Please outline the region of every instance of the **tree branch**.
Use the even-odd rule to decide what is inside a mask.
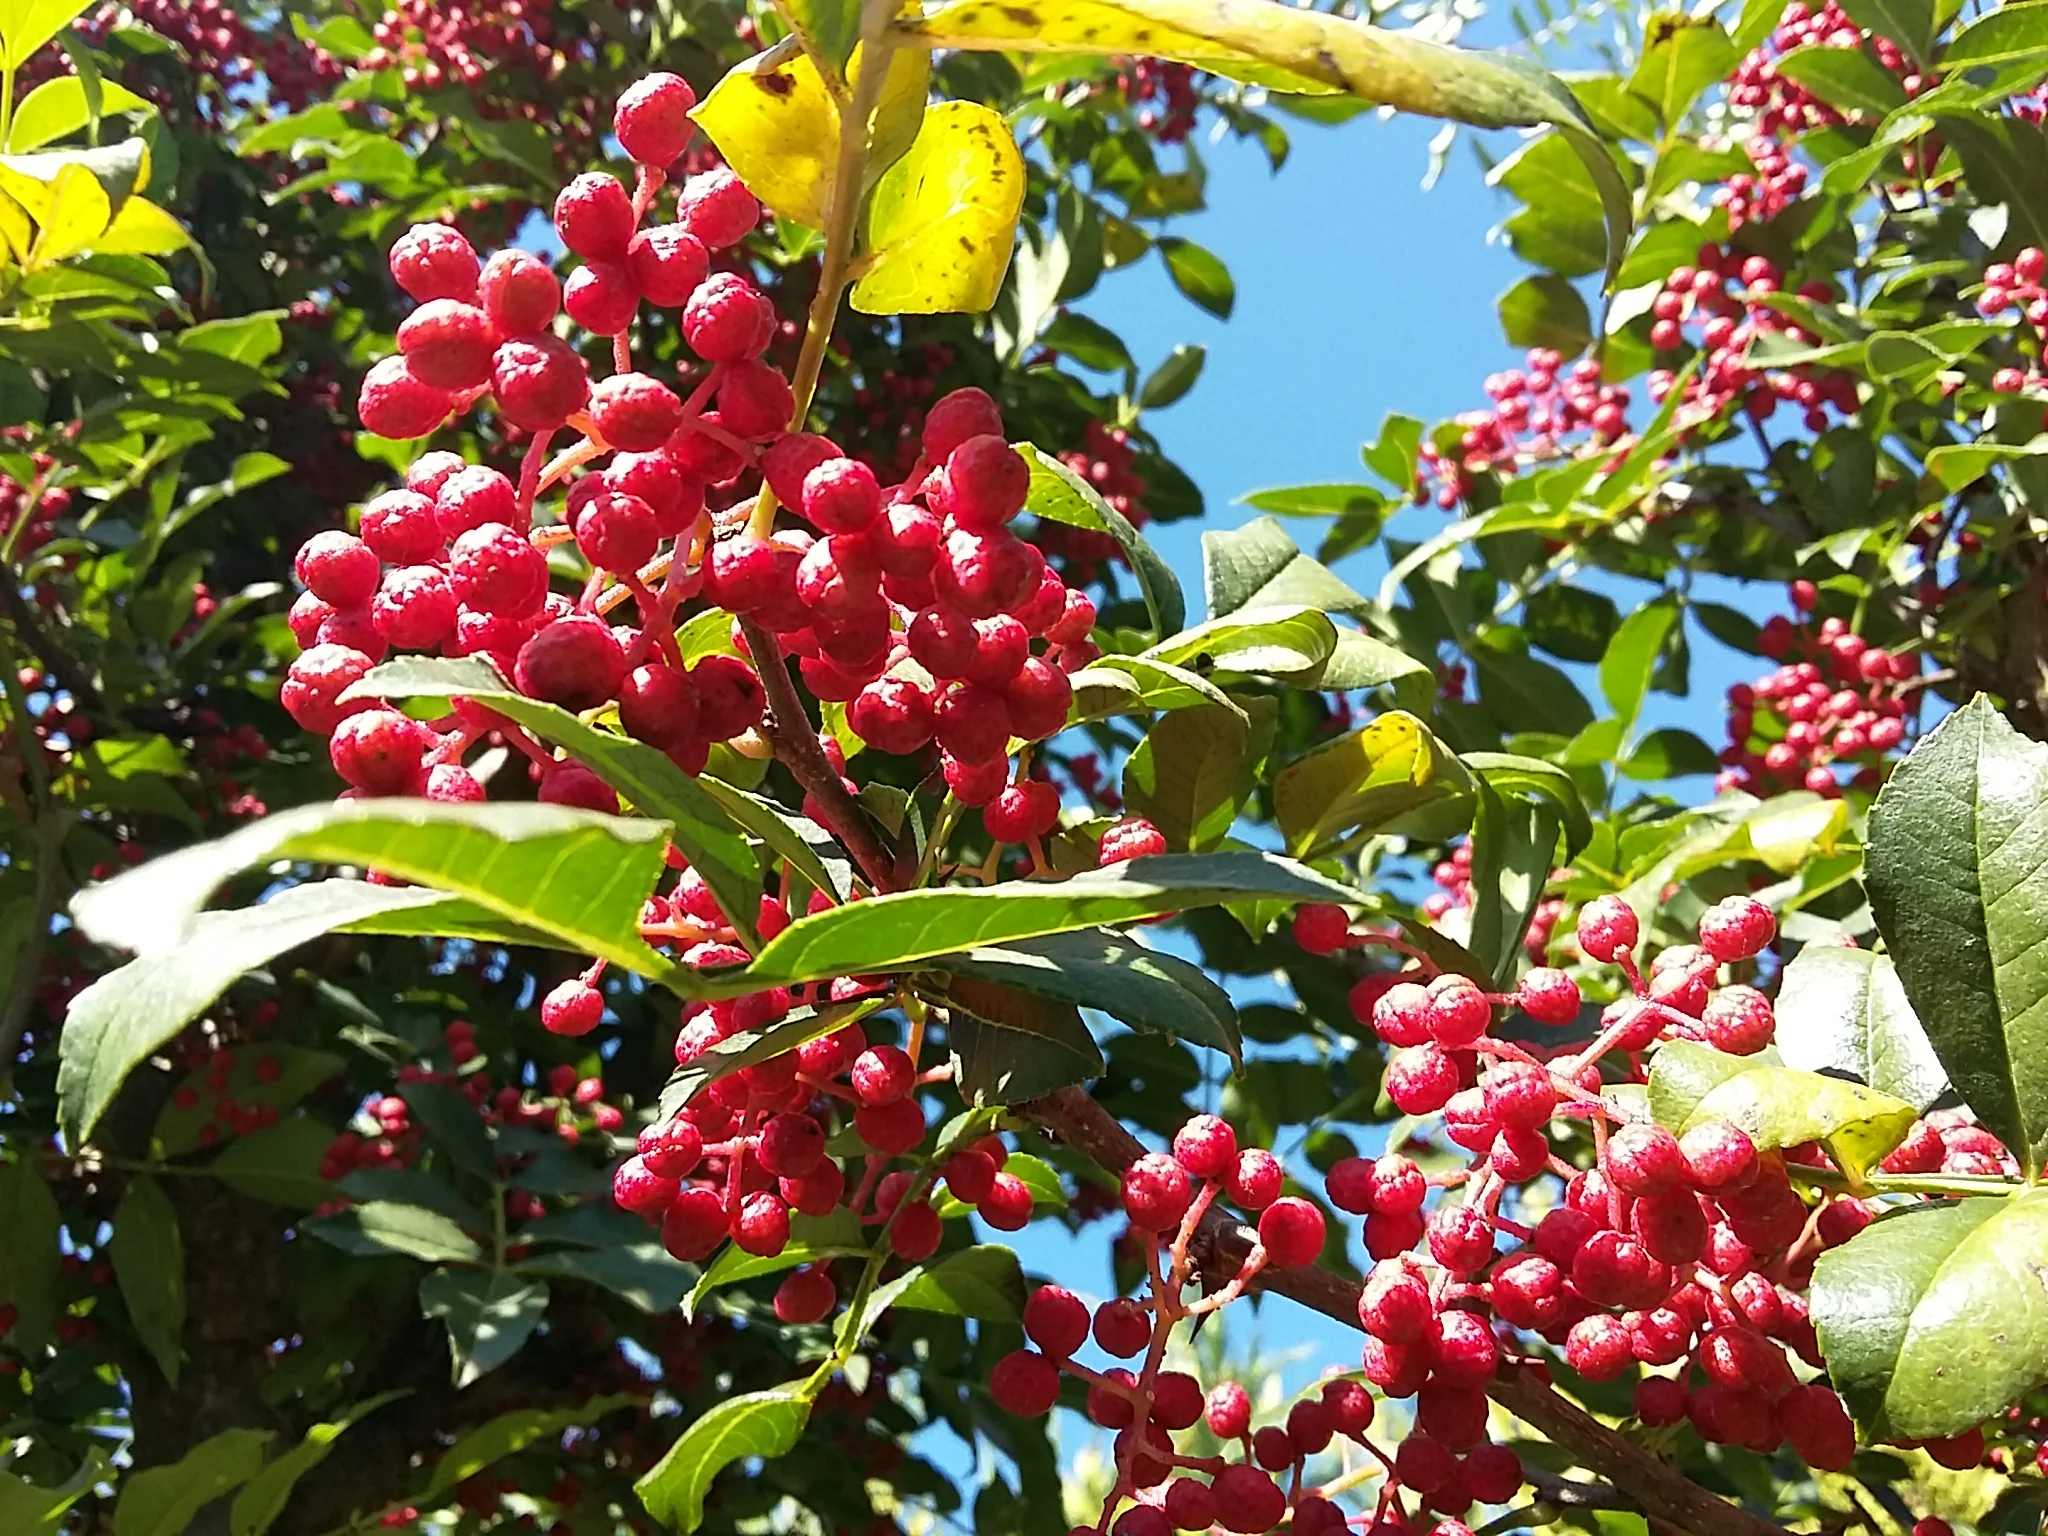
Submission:
[[[828,827],[840,838],[878,892],[893,890],[897,858],[885,847],[873,826],[826,757],[791,680],[778,642],[749,619],[738,621],[763,687],[768,709],[763,728],[777,756],[822,811]]]
[[[1785,1536],[1779,1527],[1699,1486],[1559,1395],[1534,1370],[1512,1367],[1489,1384],[1488,1396],[1574,1455],[1580,1464],[1624,1492],[1647,1516],[1698,1536]],[[1016,1112],[1055,1133],[1063,1143],[1118,1175],[1147,1150],[1112,1116],[1083,1091],[1072,1087],[1016,1106]],[[1264,1270],[1254,1283],[1358,1329],[1360,1286],[1321,1267]],[[1205,1273],[1223,1276],[1236,1273],[1257,1234],[1213,1207],[1202,1219],[1193,1243]]]

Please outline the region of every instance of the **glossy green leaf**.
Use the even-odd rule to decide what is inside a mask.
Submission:
[[[1224,263],[1206,248],[1180,237],[1166,236],[1156,242],[1174,285],[1196,305],[1220,319],[1228,319],[1234,307],[1236,293],[1234,281]]]
[[[1357,893],[1291,860],[1263,852],[1226,852],[1139,859],[1051,884],[1035,882],[983,887],[932,888],[893,893],[849,904],[798,920],[769,944],[750,968],[717,980],[717,990],[736,992],[844,975],[893,972],[954,951],[1142,919],[1243,898],[1265,896],[1296,901],[1357,901]]]
[[[1503,987],[1512,985],[1528,924],[1542,896],[1557,853],[1562,816],[1544,801],[1505,796],[1482,777],[1476,785],[1470,845],[1473,851],[1471,868],[1472,914],[1468,947]]]
[[[1751,1058],[1727,1057],[1727,1062],[1744,1063],[1738,1071],[1716,1062],[1708,1071],[1721,1074],[1672,1128],[1678,1134],[1712,1121],[1728,1121],[1741,1129],[1761,1148],[1785,1148],[1816,1140],[1824,1144],[1842,1171],[1858,1180],[1897,1145],[1918,1117],[1914,1105],[1862,1085]],[[1660,1094],[1655,1077],[1708,1048],[1674,1041],[1660,1050],[1652,1066],[1651,1104],[1660,1120],[1670,1113],[1675,1098],[1668,1088]],[[1708,1075],[1695,1067],[1696,1081]],[[1666,1065],[1675,1052],[1678,1060]]]
[[[1030,465],[1031,474],[1025,509],[1038,518],[1109,534],[1124,551],[1151,616],[1155,637],[1163,638],[1182,630],[1186,621],[1186,601],[1173,570],[1122,514],[1110,507],[1097,491],[1067,466],[1029,443],[1016,445]]]
[[[515,923],[548,930],[636,973],[659,976],[670,968],[638,935],[640,908],[662,868],[667,823],[535,803],[451,804],[409,799],[370,799],[305,806],[267,817],[219,840],[181,850],[83,891],[72,902],[73,917],[97,941],[151,955],[189,941],[202,907],[221,883],[247,868],[280,859],[369,866],[423,885],[454,892]]]
[[[1994,1418],[2048,1377],[2048,1295],[2038,1278],[2048,1263],[2048,1192],[2031,1190],[2011,1198],[1976,1198],[1918,1205],[1889,1213],[1846,1243],[1819,1254],[1808,1300],[1829,1373],[1871,1441],[1946,1436]]]
[[[1867,881],[1873,914],[1897,967],[1900,982],[1950,1080],[1984,1125],[2000,1138],[2030,1173],[2039,1172],[2048,1153],[2048,747],[2022,737],[1981,695],[1943,720],[1895,770],[1870,813]]]
[[[15,154],[33,150],[83,129],[96,116],[136,111],[154,111],[147,101],[116,81],[101,81],[97,113],[90,107],[83,79],[73,74],[45,81],[20,100],[8,132],[6,149]]]
[[[1180,343],[1145,380],[1139,391],[1138,403],[1142,410],[1162,409],[1175,403],[1191,390],[1200,376],[1206,359],[1206,347]]]
[[[1343,737],[1316,748],[1283,769],[1274,777],[1272,795],[1276,820],[1289,848],[1301,855],[1349,831],[1374,831],[1403,815],[1443,799],[1471,794],[1471,779],[1465,768],[1419,719],[1403,712],[1389,712]]]
[[[14,1161],[0,1165],[0,1231],[7,1232],[7,1240],[0,1244],[0,1302],[16,1309],[14,1336],[23,1349],[40,1353],[51,1342],[57,1313],[57,1292],[61,1259],[59,1240],[61,1217],[57,1202],[32,1157],[17,1155]]]
[[[113,1513],[113,1536],[184,1536],[201,1509],[248,1481],[261,1467],[265,1447],[274,1437],[268,1430],[230,1429],[198,1443],[177,1462],[130,1473],[122,1480]]]
[[[1369,611],[1368,601],[1301,549],[1273,517],[1259,517],[1234,530],[1207,530],[1202,537],[1204,584],[1210,620],[1239,615],[1242,611],[1297,607],[1362,616]]]
[[[658,1241],[645,1240],[593,1249],[564,1249],[521,1260],[515,1267],[517,1274],[567,1279],[601,1286],[651,1316],[672,1312],[680,1305],[690,1285],[691,1272],[669,1254]]]
[[[1167,1035],[1223,1052],[1235,1066],[1241,1065],[1241,1045],[1236,1012],[1229,996],[1200,967],[1110,930],[1094,929],[966,950],[940,957],[933,969],[944,976],[972,978],[1060,999],[1109,1014],[1134,1029]]]
[[[633,1394],[613,1394],[593,1398],[578,1407],[563,1410],[519,1409],[499,1415],[463,1436],[440,1458],[420,1502],[435,1500],[481,1470],[545,1438],[557,1436],[565,1429],[593,1423],[622,1407],[644,1408],[645,1397]]]
[[[1575,858],[1591,839],[1593,828],[1578,787],[1571,774],[1551,762],[1515,753],[1467,752],[1458,759],[1469,772],[1505,796],[1546,803],[1560,817],[1566,859]]]
[[[1961,29],[1949,40],[1942,59],[1944,71],[1959,71],[1970,65],[1999,65],[2048,55],[2048,8],[2037,4],[2008,4],[1987,11]]]
[[[450,899],[438,891],[372,885],[364,881],[334,879],[287,889],[256,908],[200,914],[192,923],[189,942],[147,954],[99,977],[73,1000],[59,1046],[59,1108],[69,1136],[78,1144],[89,1137],[130,1071],[212,1005],[237,977],[310,940],[373,915],[431,910]]]
[[[302,1223],[300,1229],[354,1256],[379,1257],[397,1254],[431,1263],[474,1262],[481,1256],[477,1244],[450,1218],[422,1207],[370,1200],[343,1212]]]
[[[640,813],[669,822],[669,838],[704,878],[746,944],[755,943],[754,924],[761,890],[759,862],[732,824],[722,786],[684,773],[663,753],[643,743],[593,727],[567,711],[513,691],[489,664],[478,658],[407,657],[377,667],[349,691],[353,695],[390,698],[465,697],[485,705],[566,751],[601,777]]]
[[[1566,278],[1546,273],[1523,278],[1499,298],[1497,307],[1504,337],[1512,345],[1520,347],[1547,347],[1573,358],[1586,350],[1593,338],[1593,320],[1584,299]]]
[[[513,1356],[532,1334],[546,1312],[548,1286],[503,1270],[455,1270],[442,1268],[427,1276],[419,1285],[422,1315],[443,1321],[448,1331],[455,1386],[463,1389]]]
[[[716,1475],[733,1462],[753,1457],[775,1458],[793,1451],[809,1418],[810,1402],[788,1387],[727,1397],[695,1420],[656,1465],[636,1482],[635,1489],[651,1515],[674,1531],[689,1533],[703,1524],[705,1498]]]
[[[155,1179],[139,1176],[131,1181],[115,1213],[109,1254],[131,1324],[172,1387],[176,1387],[184,1355],[181,1339],[186,1317],[185,1266],[184,1246],[175,1209]]]
[[[1016,1104],[1094,1079],[1107,1069],[1103,1056],[1070,1005],[1043,998],[1031,998],[1028,1006],[998,1003],[987,984],[976,983],[978,1003],[989,1011],[1001,1013],[1013,1023],[1029,1018],[1032,1028],[1018,1028],[979,1017],[949,994],[949,1041],[956,1066],[956,1083],[963,1098],[972,1105],[985,1106]]]
[[[843,68],[854,50],[858,37],[860,9],[859,0],[785,0],[784,11],[808,46],[835,68]]]
[[[318,1206],[335,1197],[336,1187],[318,1173],[321,1163],[335,1136],[332,1128],[321,1121],[295,1116],[234,1139],[207,1165],[208,1171],[239,1193],[276,1204],[303,1209]]]
[[[1857,24],[1895,42],[1914,60],[1924,64],[1931,58],[1937,26],[1936,0],[1847,0],[1841,7]],[[1953,67],[1958,61],[1944,57],[1944,68]],[[1953,8],[1945,8],[1943,14],[1953,14]],[[2022,9],[2016,5],[2005,9]]]
[[[1122,789],[1128,809],[1158,825],[1172,847],[1197,853],[1215,847],[1229,832],[1254,785],[1250,726],[1242,708],[1208,705],[1171,712],[1156,722],[1126,760]]]
[[[894,1307],[1010,1324],[1021,1321],[1025,1298],[1025,1281],[1016,1253],[1001,1244],[980,1243],[923,1267],[915,1280],[894,1296]]]
[[[1725,78],[1739,61],[1739,54],[1719,24],[1711,19],[1666,13],[1655,18],[1641,59],[1627,84],[1628,93],[1656,106],[1660,121],[1668,128],[1679,126],[1699,96],[1712,84]]]
[[[1925,1110],[1948,1088],[1947,1076],[1906,996],[1892,957],[1861,949],[1808,944],[1784,970],[1776,1003],[1778,1049],[1788,1065],[1805,1070],[1843,1073]]]
[[[1600,688],[1610,707],[1624,723],[1624,735],[1633,728],[1651,684],[1659,658],[1680,615],[1675,605],[1658,601],[1638,609],[1624,620],[1614,635],[1599,669]]]
[[[1316,676],[1336,651],[1336,629],[1326,614],[1316,607],[1292,604],[1282,606],[1245,608],[1207,621],[1172,636],[1144,654],[1148,658],[1188,667],[1205,660],[1219,670],[1289,677]]]
[[[433,1147],[461,1170],[489,1183],[498,1178],[497,1156],[490,1133],[466,1096],[452,1088],[433,1082],[399,1083],[397,1092],[410,1109],[413,1120],[424,1130]]]
[[[95,1446],[89,1446],[76,1471],[59,1486],[47,1487],[26,1481],[12,1472],[0,1470],[0,1528],[24,1536],[57,1536],[64,1513],[106,1479],[109,1466],[104,1453]]]
[[[1800,85],[1816,97],[1834,107],[1876,119],[1905,104],[1907,98],[1898,78],[1862,50],[1811,44],[1797,48],[1777,60],[1778,73]]]
[[[1210,706],[1243,714],[1242,707],[1213,683],[1191,670],[1142,656],[1108,655],[1073,674],[1074,716],[1078,721],[1149,710],[1174,710]]]

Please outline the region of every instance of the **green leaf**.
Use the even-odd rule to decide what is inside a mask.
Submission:
[[[1262,852],[1225,852],[1138,859],[1057,882],[921,889],[887,894],[802,918],[770,942],[750,968],[718,978],[715,990],[724,995],[844,975],[892,972],[956,951],[1147,918],[1262,895],[1294,901],[1358,902],[1358,893],[1284,857]]]
[[[2048,1152],[2048,747],[2023,738],[1982,695],[1941,722],[1897,767],[1871,811],[1866,873],[1871,907],[1909,1001],[1950,1079],[1982,1123],[2005,1143],[2031,1177],[2040,1172]]]
[[[1724,1120],[1743,1130],[1761,1149],[1784,1148],[1819,1140],[1850,1179],[1859,1180],[1896,1146],[1918,1117],[1913,1105],[1868,1087],[1750,1057],[1725,1056],[1700,1045],[1679,1041],[1661,1047],[1652,1063],[1650,1098],[1653,1113],[1679,1136],[1702,1124]],[[1658,1084],[1659,1073],[1675,1074],[1681,1081]],[[1707,1063],[1702,1057],[1722,1057]]]
[[[1947,1076],[1906,996],[1891,957],[1865,950],[1808,944],[1784,970],[1776,1006],[1782,1021],[1777,1046],[1788,1065],[1805,1070],[1843,1073],[1925,1110],[1948,1088]]]
[[[1499,298],[1497,306],[1505,339],[1514,347],[1550,347],[1571,358],[1585,351],[1593,339],[1592,317],[1583,298],[1567,279],[1552,275],[1532,275],[1521,280]]]
[[[1657,664],[1680,613],[1674,603],[1658,600],[1641,607],[1624,620],[1614,636],[1598,671],[1602,694],[1623,724],[1624,737],[1632,729],[1650,688]]]
[[[1164,236],[1156,243],[1166,263],[1170,277],[1178,289],[1199,307],[1221,319],[1228,319],[1234,307],[1235,287],[1226,265],[1206,248],[1180,237]]]
[[[1326,614],[1316,607],[1290,603],[1286,606],[1247,608],[1207,621],[1164,640],[1145,653],[1145,659],[1186,666],[1206,658],[1216,669],[1287,677],[1317,673],[1336,652],[1336,629]]]
[[[1713,748],[1692,732],[1676,727],[1663,727],[1646,734],[1616,767],[1629,779],[1648,781],[1713,774],[1722,766]]]
[[[439,1502],[439,1497],[482,1470],[545,1438],[557,1436],[565,1429],[590,1424],[624,1407],[645,1408],[645,1395],[613,1394],[593,1398],[577,1408],[562,1410],[519,1409],[500,1415],[462,1437],[440,1458],[426,1490],[419,1497],[419,1503]]]
[[[934,969],[949,977],[967,977],[1064,1000],[1104,1012],[1136,1030],[1167,1035],[1223,1052],[1236,1068],[1242,1064],[1237,1015],[1229,996],[1198,965],[1139,944],[1134,939],[1110,930],[1095,929],[961,951],[941,957]]]
[[[1135,369],[1135,364],[1122,340],[1105,326],[1076,311],[1068,311],[1059,315],[1043,330],[1038,338],[1042,344],[1083,366],[1099,372],[1120,373]]]
[[[1281,770],[1273,779],[1272,798],[1276,820],[1289,848],[1301,856],[1349,831],[1375,831],[1405,814],[1449,797],[1471,794],[1473,785],[1465,768],[1416,716],[1397,711],[1383,714],[1364,727],[1318,747]]]
[[[603,1287],[652,1316],[675,1311],[689,1288],[690,1272],[655,1240],[588,1250],[563,1250],[528,1258],[515,1265],[515,1273],[575,1280]]]
[[[372,1200],[341,1213],[301,1223],[300,1231],[316,1236],[345,1252],[362,1257],[381,1257],[397,1254],[431,1263],[474,1262],[481,1256],[477,1244],[447,1217],[421,1207]]]
[[[2008,4],[1991,10],[1958,31],[1950,40],[1942,57],[1943,72],[1958,73],[1968,66],[2005,64],[2048,55],[2048,7],[2037,4]]]
[[[1123,549],[1145,599],[1156,637],[1163,638],[1182,629],[1186,621],[1185,599],[1174,571],[1130,523],[1069,467],[1027,442],[1016,446],[1030,465],[1031,474],[1025,509],[1038,518],[1108,534]]]
[[[863,248],[871,262],[852,290],[851,305],[857,312],[876,315],[984,312],[994,305],[1010,262],[1025,185],[1025,166],[1003,115],[974,101],[943,101],[926,109],[914,143],[877,181],[868,201]]]
[[[762,840],[771,852],[789,861],[795,871],[812,885],[839,900],[849,899],[854,883],[853,863],[826,828],[808,818],[787,812],[768,799],[704,775],[696,783],[737,824]]]
[[[1935,0],[1847,0],[1841,7],[1856,23],[1895,42],[1916,62],[1925,64],[1931,57],[1938,27]],[[1958,66],[1959,61],[1950,54],[1943,59],[1944,72]],[[2012,10],[2024,9],[2019,6],[2008,6]]]
[[[1559,815],[1565,839],[1564,850],[1566,859],[1575,858],[1592,838],[1592,826],[1573,775],[1554,764],[1540,759],[1512,753],[1471,752],[1461,755],[1460,762],[1472,774],[1506,796],[1547,803]]]
[[[1361,617],[1369,611],[1368,601],[1319,563],[1304,553],[1274,517],[1260,517],[1235,530],[1207,530],[1202,537],[1205,594],[1210,621],[1238,615],[1246,610],[1300,606]]]
[[[843,69],[852,53],[858,37],[860,5],[857,0],[786,0],[785,13],[809,46],[835,68]]]
[[[19,70],[33,55],[87,8],[88,0],[14,0],[0,17],[0,43],[4,43],[4,67],[10,72]]]
[[[183,1244],[176,1212],[156,1181],[147,1177],[133,1178],[116,1211],[109,1254],[132,1325],[172,1387],[176,1387],[184,1353],[181,1340],[186,1314]]]
[[[1938,447],[1927,453],[1925,470],[1949,492],[1960,490],[1976,481],[2000,464],[2048,455],[2048,434],[2041,434],[2024,444],[2008,444],[1986,440]]]
[[[56,1536],[64,1513],[106,1479],[109,1467],[104,1453],[97,1446],[89,1446],[79,1466],[63,1484],[53,1489],[30,1483],[8,1471],[0,1471],[0,1529],[23,1536]]]
[[[1240,706],[1217,686],[1193,671],[1146,657],[1111,654],[1072,674],[1075,719],[1088,720],[1115,714],[1209,706],[1242,713]]]
[[[1199,345],[1177,344],[1165,361],[1145,380],[1139,392],[1138,401],[1140,408],[1149,410],[1162,409],[1175,403],[1191,390],[1201,375],[1206,358],[1206,348]]]
[[[1846,1243],[1821,1253],[1814,1268],[1809,1307],[1832,1379],[1872,1442],[1951,1435],[1994,1417],[2048,1377],[2048,1298],[2037,1278],[2048,1265],[2048,1191],[2033,1189],[2009,1198],[1977,1198],[1915,1205],[1886,1214]]]
[[[1469,948],[1502,986],[1512,986],[1527,926],[1542,897],[1557,851],[1562,818],[1547,802],[1504,796],[1483,778],[1478,781],[1473,813],[1471,883],[1473,899]]]
[[[1363,462],[1403,496],[1411,493],[1415,485],[1417,460],[1423,435],[1423,424],[1416,418],[1398,413],[1390,413],[1384,418],[1379,437],[1375,443],[1360,449]]]
[[[839,1257],[866,1257],[871,1249],[858,1220],[848,1208],[841,1206],[822,1218],[796,1213],[792,1215],[789,1242],[779,1254],[765,1256],[750,1254],[736,1244],[728,1244],[700,1276],[682,1306],[685,1319],[694,1317],[711,1291],[745,1280]]]
[[[497,1157],[490,1134],[467,1097],[441,1084],[425,1082],[400,1083],[397,1090],[435,1146],[450,1158],[455,1166],[489,1183],[498,1177]]]
[[[1628,93],[1656,106],[1660,121],[1668,128],[1679,125],[1702,92],[1731,73],[1741,57],[1719,24],[1710,19],[1678,16],[1665,12],[1652,19],[1649,44],[1627,85]]]
[[[327,880],[288,889],[254,909],[202,913],[192,925],[190,942],[136,959],[101,976],[73,1000],[59,1044],[58,1088],[62,1121],[74,1144],[85,1142],[130,1072],[211,1005],[237,977],[312,939],[373,914],[435,907],[449,899],[436,891],[378,886],[355,880]]]
[[[1337,516],[1367,519],[1375,531],[1389,503],[1384,493],[1368,485],[1352,483],[1322,483],[1274,488],[1250,493],[1239,499],[1245,504],[1275,515],[1312,517]]]
[[[410,1394],[406,1390],[385,1391],[352,1406],[335,1420],[313,1424],[298,1444],[263,1466],[240,1490],[229,1509],[230,1536],[262,1536],[282,1514],[299,1479],[326,1459],[338,1437],[377,1409]]]
[[[481,658],[408,657],[378,666],[343,697],[464,697],[477,701],[561,747],[601,777],[640,813],[669,822],[669,838],[710,885],[722,908],[750,948],[757,938],[754,927],[761,890],[759,862],[732,825],[724,786],[685,774],[666,754],[633,739],[597,729],[560,707],[518,694]]]
[[[1522,623],[1531,643],[1563,659],[1583,663],[1597,663],[1606,653],[1620,621],[1616,603],[1607,595],[1555,581],[1531,594],[1524,604]]]
[[[131,111],[155,111],[148,101],[116,82],[101,81],[98,111],[89,106],[85,81],[75,74],[44,81],[19,102],[8,130],[7,149],[14,154],[33,150],[85,128],[95,117]]]
[[[532,1334],[547,1311],[548,1286],[503,1270],[453,1270],[442,1267],[426,1277],[419,1286],[422,1315],[443,1321],[448,1329],[455,1386],[463,1389],[513,1356]]]
[[[671,967],[638,936],[639,911],[661,870],[668,824],[543,804],[451,804],[409,799],[370,799],[311,805],[269,816],[221,839],[172,853],[78,894],[71,913],[90,938],[150,955],[189,942],[203,906],[221,883],[247,868],[279,859],[371,866],[410,881],[455,893],[515,923],[546,931],[639,974],[661,977]]]
[[[1019,1029],[977,1018],[949,995],[949,1040],[956,1066],[956,1083],[964,1099],[976,1106],[1017,1104],[1098,1077],[1107,1069],[1103,1056],[1069,1005],[1034,999],[1039,1028]],[[1026,1011],[1018,1006],[998,1010],[982,993],[984,1005],[1018,1018]]]
[[[793,1451],[809,1417],[810,1402],[791,1387],[727,1397],[694,1421],[660,1461],[634,1485],[650,1514],[673,1530],[692,1533],[703,1523],[705,1498],[716,1475],[732,1462],[752,1457],[775,1458]]]
[[[894,1307],[1002,1323],[1020,1323],[1025,1301],[1025,1281],[1015,1252],[999,1244],[978,1244],[923,1268],[914,1281],[895,1295]]]
[[[481,1207],[457,1192],[445,1179],[418,1169],[385,1166],[359,1168],[346,1175],[339,1185],[342,1192],[357,1203],[385,1202],[403,1206],[417,1206],[440,1215],[467,1231],[485,1231],[491,1222]]]
[[[174,1464],[130,1473],[122,1481],[113,1519],[114,1536],[183,1536],[202,1508],[249,1480],[260,1468],[265,1447],[274,1438],[270,1431],[232,1428],[201,1442]]]
[[[1411,711],[1427,711],[1439,687],[1433,670],[1407,652],[1356,630],[1340,627],[1335,628],[1335,647],[1326,661],[1311,673],[1288,677],[1289,686],[1311,691],[1388,688],[1394,706]]]
[[[1157,721],[1126,760],[1122,790],[1130,812],[1152,820],[1175,848],[1199,852],[1216,846],[1229,832],[1253,786],[1250,729],[1243,710],[1210,705],[1175,711]]]
[[[8,1235],[0,1245],[0,1301],[17,1309],[14,1338],[19,1348],[37,1355],[51,1342],[57,1313],[57,1289],[61,1261],[59,1235],[61,1220],[59,1208],[33,1157],[18,1152],[15,1161],[0,1165],[0,1230]]]
[[[1802,86],[1825,103],[1846,111],[1880,118],[1908,100],[1898,78],[1862,50],[1811,44],[1794,49],[1777,60],[1778,73]]]

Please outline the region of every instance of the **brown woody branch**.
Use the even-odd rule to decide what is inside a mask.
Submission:
[[[1609,1482],[1652,1519],[1696,1536],[1785,1536],[1781,1528],[1712,1493],[1569,1402],[1530,1369],[1513,1366],[1495,1378],[1487,1392],[1497,1403],[1573,1454],[1581,1465]],[[1017,1112],[1054,1133],[1062,1142],[1117,1175],[1147,1151],[1120,1122],[1080,1089],[1071,1087],[1017,1106]],[[1263,1271],[1254,1284],[1358,1329],[1360,1285],[1318,1267]],[[1236,1273],[1257,1234],[1213,1207],[1200,1222],[1193,1245],[1205,1274],[1224,1276]]]
[[[763,728],[777,756],[822,811],[830,831],[837,835],[878,892],[893,890],[896,858],[883,844],[872,823],[826,757],[791,680],[778,643],[751,620],[740,619],[740,627],[764,689],[767,711]]]

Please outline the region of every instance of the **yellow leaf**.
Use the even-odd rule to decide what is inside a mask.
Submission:
[[[1010,260],[1026,180],[1022,157],[1001,114],[976,103],[955,100],[929,108],[911,150],[876,183],[869,209],[866,242],[870,265],[853,290],[852,307],[869,314],[980,312],[992,307]]]
[[[124,202],[105,232],[91,243],[94,251],[105,254],[161,255],[196,246],[192,237],[174,217],[158,205],[138,196]]]
[[[90,246],[108,228],[113,212],[107,193],[89,169],[75,164],[63,166],[52,180],[49,211],[42,221],[29,266],[44,267]]]
[[[4,190],[0,190],[0,255],[9,255],[15,261],[25,263],[32,241],[32,228],[28,215],[18,202]]]
[[[897,31],[929,48],[1099,55],[1140,54],[1175,60],[1228,78],[1296,94],[1346,94],[1408,112],[1489,127],[1557,125],[1598,183],[1609,234],[1610,279],[1625,244],[1631,217],[1630,187],[1568,88],[1550,72],[1505,54],[1464,49],[1273,0],[949,0],[897,25]]]
[[[772,50],[731,69],[691,114],[750,191],[781,220],[820,229],[827,221],[839,147],[839,111],[809,57],[798,52],[780,60]],[[869,162],[871,168],[891,163],[914,142],[926,95],[931,56],[921,48],[896,49],[873,121]],[[849,67],[849,78],[857,81],[862,55],[857,49]]]
[[[4,66],[16,71],[46,43],[85,9],[88,0],[8,0],[0,9],[0,42],[4,42]]]

